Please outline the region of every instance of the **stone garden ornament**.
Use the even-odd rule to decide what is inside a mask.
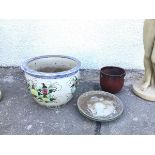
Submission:
[[[138,81],[138,82],[133,85],[133,90],[136,95],[144,99],[151,101],[155,101],[155,19],[146,19],[144,23],[143,35],[144,51],[145,49],[144,62],[145,74],[143,78]]]

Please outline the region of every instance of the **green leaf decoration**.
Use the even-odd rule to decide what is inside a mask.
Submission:
[[[45,95],[43,95],[43,98],[47,98],[47,96]]]
[[[54,91],[51,89],[50,88],[49,93],[52,93]]]
[[[50,98],[50,102],[51,101],[57,100],[54,98]]]

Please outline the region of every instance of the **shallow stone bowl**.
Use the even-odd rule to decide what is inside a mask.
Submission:
[[[87,92],[83,94],[78,98],[77,105],[79,110],[81,114],[90,119],[96,121],[102,122],[106,122],[114,120],[121,116],[121,115],[123,112],[124,107],[122,101],[116,96],[110,93],[102,91],[91,91]],[[105,101],[110,101],[108,100],[112,101],[113,104],[115,108],[115,113],[113,113],[105,117],[98,116],[94,116],[90,110],[89,109],[89,105],[93,103],[91,103],[89,102],[90,98],[95,96],[96,98],[96,96],[100,98],[104,98]]]

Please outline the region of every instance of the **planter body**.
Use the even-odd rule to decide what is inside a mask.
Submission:
[[[71,100],[76,90],[79,78],[80,78],[79,70],[80,66],[80,62],[77,59],[69,57],[63,56],[44,56],[40,57],[37,57],[30,60],[28,60],[23,64],[22,69],[25,71],[25,75],[27,82],[28,89],[31,94],[36,102],[42,105],[50,107],[57,106],[65,104]],[[70,69],[65,71],[52,73],[40,72],[37,71],[38,67],[40,69],[42,66],[47,67],[51,66],[55,68],[58,67],[62,66],[66,67],[70,67]],[[34,69],[35,70],[30,70],[32,69]]]
[[[119,92],[122,88],[124,84],[124,78],[126,74],[124,69],[118,67],[108,66],[107,67],[103,67],[100,72],[100,85],[103,91],[104,91],[115,94],[115,93]]]

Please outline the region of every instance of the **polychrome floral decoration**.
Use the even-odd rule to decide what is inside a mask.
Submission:
[[[33,96],[34,97],[40,100],[41,101],[46,103],[51,102],[55,102],[56,98],[52,93],[57,91],[61,89],[61,87],[58,83],[50,84],[52,85],[47,85],[44,83],[41,84],[41,86],[37,86],[39,85],[32,83],[31,85],[31,82],[28,82],[28,88],[31,93]]]

